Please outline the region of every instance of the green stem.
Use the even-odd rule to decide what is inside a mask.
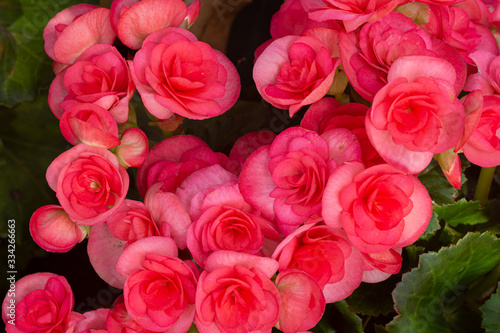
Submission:
[[[474,198],[474,200],[479,201],[482,205],[487,203],[491,185],[495,172],[496,167],[490,167],[486,168],[482,168],[479,177]]]

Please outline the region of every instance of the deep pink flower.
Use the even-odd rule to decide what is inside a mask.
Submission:
[[[126,199],[120,208],[106,223],[112,236],[130,244],[140,239],[152,236],[169,236],[169,229],[168,227],[161,232],[158,227],[152,219],[150,214],[146,207],[142,202]]]
[[[259,257],[247,254],[228,251],[218,251],[209,256],[205,270],[201,273],[196,293],[196,311],[195,322],[199,333],[218,332],[244,333],[251,332],[269,332],[278,321],[281,313],[281,299],[277,289],[270,279],[277,269],[277,262],[271,258]]]
[[[388,75],[388,84],[377,93],[366,117],[366,129],[369,139],[382,158],[393,165],[408,173],[417,173],[423,170],[430,162],[434,153],[441,153],[452,148],[458,143],[464,128],[464,111],[463,106],[457,98],[453,84],[455,80],[455,70],[450,63],[442,59],[424,56],[409,56],[400,58],[393,63]]]
[[[345,1],[333,0],[302,0],[303,7],[309,12],[309,18],[318,21],[335,20],[342,21],[346,31],[349,32],[355,30],[363,24],[369,22],[373,22],[379,20],[391,12],[397,6],[406,2],[399,0],[364,0],[354,1],[347,3]]]
[[[361,150],[358,141],[353,133],[346,129],[332,129],[320,135],[315,132],[298,127],[292,127],[284,131],[277,136],[271,145],[261,147],[248,157],[242,169],[239,180],[239,188],[246,201],[261,210],[262,216],[271,221],[275,219],[282,232],[288,234],[299,224],[314,222],[321,220],[322,198],[324,188],[329,175],[336,166],[346,161],[361,160]]]
[[[101,43],[113,44],[116,36],[111,27],[110,20],[110,10],[106,8],[101,8],[86,4],[79,4],[65,9],[60,12],[49,21],[44,29],[43,36],[45,43],[44,47],[47,55],[57,62],[66,65],[73,64],[78,57],[88,48],[93,45]]]
[[[343,299],[350,295],[361,283],[363,272],[363,260],[360,252],[352,246],[343,230],[320,224],[309,224],[300,227],[284,239],[277,248],[272,257],[278,260],[280,272],[287,269],[293,268],[301,270],[312,276],[322,290],[327,303],[335,302]]]
[[[168,119],[175,114],[192,119],[203,119],[216,116],[225,112],[235,104],[240,92],[240,79],[235,67],[228,58],[218,51],[211,48],[208,44],[198,41],[193,34],[184,29],[178,28],[167,28],[154,32],[145,39],[142,48],[136,53],[134,60],[130,62],[133,77],[144,104],[150,113],[160,119]]]
[[[118,137],[118,127],[116,122],[108,111],[99,105],[90,103],[83,103],[72,106],[63,113],[60,120],[60,128],[62,134],[68,142],[74,145],[81,143],[89,145],[109,149],[117,146],[121,143]]]
[[[479,24],[476,24],[470,20],[467,12],[462,8],[446,6],[429,5],[428,17],[426,24],[421,24],[422,28],[428,32],[431,37],[441,39],[456,49],[467,63],[473,65],[473,63],[469,55],[472,52],[479,50],[488,51],[498,55],[498,47],[490,31],[485,27]]]
[[[365,118],[368,108],[366,105],[357,103],[349,103],[341,105],[332,97],[326,97],[311,105],[304,115],[300,125],[301,127],[318,132],[320,134],[335,128],[343,128],[348,129],[355,134],[360,143],[362,152],[362,159],[365,165],[369,166],[377,164],[384,163],[383,159],[379,155],[369,140],[365,128]]]
[[[36,243],[45,250],[51,252],[66,252],[73,248],[78,243],[84,240],[87,235],[87,230],[81,226],[72,221],[62,207],[57,205],[47,205],[41,207],[35,211],[30,220],[30,233]]]
[[[362,97],[371,102],[378,91],[387,84],[387,74],[394,61],[400,57],[412,55],[421,55],[437,57],[447,60],[455,67],[457,74],[455,86],[458,95],[461,90],[466,78],[466,67],[460,55],[454,48],[443,42],[431,37],[409,18],[399,12],[393,12],[378,21],[366,24],[358,31],[340,33],[339,44],[340,53],[344,70],[354,88]]]
[[[186,332],[193,322],[195,310],[195,298],[198,273],[196,267],[192,261],[183,261],[177,257],[177,249],[173,239],[155,236],[142,239],[132,244],[126,248],[118,260],[116,266],[117,271],[126,279],[124,286],[124,300],[127,311],[130,317],[146,329],[158,332]]]
[[[187,238],[188,247],[197,264],[204,267],[207,258],[213,251],[227,250],[259,255],[265,255],[263,247],[271,245],[271,249],[266,249],[269,255],[274,251],[275,245],[265,244],[268,239],[276,242],[279,238],[279,234],[270,222],[260,217],[258,210],[249,205],[243,198],[240,193],[237,185],[233,186],[223,186],[199,193],[195,198],[198,202],[197,207],[191,206],[191,215],[193,222],[188,231]]]
[[[496,96],[484,96],[484,101],[480,115],[475,128],[468,139],[465,143],[462,148],[466,158],[472,163],[484,167],[492,167],[500,165],[500,97],[495,95]]]
[[[64,277],[51,273],[35,273],[26,276],[15,282],[15,292],[7,293],[2,305],[2,317],[8,333],[13,333],[34,332],[41,333],[64,332],[71,329],[78,321],[85,319],[83,315],[72,311],[74,306],[74,297],[70,286]]]
[[[58,73],[50,87],[48,100],[50,108],[56,117],[60,119],[64,111],[75,105],[83,103],[92,103],[102,107],[110,112],[117,123],[124,123],[128,118],[129,102],[135,89],[127,64],[116,48],[108,44],[98,44],[90,47],[77,58],[75,64]]]
[[[61,205],[75,223],[86,225],[91,225],[103,222],[115,213],[123,201],[127,193],[129,184],[129,177],[125,169],[119,165],[117,158],[109,151],[103,148],[96,147],[79,144],[58,156],[47,169],[46,177],[50,187],[55,191]]]
[[[119,39],[127,46],[133,49],[140,49],[145,38],[152,33],[158,30],[169,27],[178,27],[182,25],[188,28],[195,22],[200,10],[200,1],[196,0],[188,6],[181,0],[114,0],[111,6],[111,24]]]
[[[335,70],[341,61],[338,57],[332,58],[328,49],[321,41],[313,37],[287,36],[273,41],[262,53],[258,58],[254,66],[253,75],[257,88],[263,98],[277,108],[288,109],[291,117],[303,106],[314,103],[326,95],[333,81]]]
[[[191,219],[175,194],[159,190],[161,183],[153,185],[146,195],[144,204],[138,201],[126,200],[115,214],[105,223],[95,226],[91,229],[87,248],[90,262],[99,276],[110,285],[122,289],[125,279],[115,269],[115,264],[126,248],[135,242],[142,239],[156,236],[160,236],[174,239],[179,249],[186,249],[186,239],[187,231],[191,223]]]
[[[351,243],[361,251],[365,253],[376,253],[406,246],[417,240],[424,232],[432,216],[432,203],[428,191],[415,176],[406,174],[389,165],[378,165],[365,169],[359,161],[339,166],[330,176],[323,198],[325,206],[323,210],[324,223],[334,227],[343,227]]]
[[[188,135],[181,135],[164,139],[153,147],[150,151],[143,165],[138,169],[137,178],[137,185],[140,195],[145,196],[147,191],[150,186],[157,182],[162,183],[161,190],[164,192],[170,192],[175,193],[176,189],[184,180],[188,176],[195,171],[211,165],[218,164],[236,173],[236,169],[227,156],[221,153],[216,153],[211,150],[205,142],[196,137]]]
[[[287,269],[279,272],[275,282],[281,297],[282,303],[282,313],[279,321],[277,327],[285,333],[293,333],[307,330],[315,326],[321,318],[325,310],[326,302],[322,290],[314,279],[308,274],[303,271],[296,269]]]

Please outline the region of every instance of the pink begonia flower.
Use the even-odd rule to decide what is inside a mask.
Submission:
[[[87,230],[81,226],[72,221],[62,207],[57,205],[47,205],[39,208],[35,211],[30,220],[30,233],[34,241],[45,250],[51,252],[66,252],[73,248],[78,243],[84,240],[87,235]]]
[[[116,213],[106,222],[92,227],[89,234],[87,249],[90,263],[96,272],[105,282],[114,287],[122,289],[125,278],[121,277],[115,269],[116,262],[126,247],[140,239],[153,236],[159,236],[170,237],[170,231],[168,225],[158,225],[152,218],[147,208],[142,202],[126,199]]]
[[[260,95],[275,107],[288,110],[291,117],[302,107],[313,103],[325,96],[332,84],[336,69],[340,62],[340,57],[332,58],[328,49],[320,40],[309,36],[287,36],[275,40],[264,50],[255,63],[253,71],[253,77]]]
[[[128,104],[134,92],[135,88],[129,69],[125,60],[120,54],[115,47],[108,44],[98,44],[90,47],[77,58],[75,63],[57,74],[50,86],[48,100],[51,110],[59,120],[64,111],[75,105],[82,103],[92,103],[102,107],[110,112],[116,122],[123,123],[127,121],[129,108]]]
[[[454,147],[458,142],[464,130],[464,107],[456,97],[456,93],[453,86],[456,76],[456,71],[450,63],[442,59],[424,56],[405,56],[397,59],[390,68],[388,75],[388,84],[381,89],[375,96],[372,106],[367,113],[365,126],[369,138],[375,148],[384,160],[407,173],[417,173],[425,169],[432,159],[434,153],[441,153]]]
[[[469,56],[469,54],[477,50],[483,50],[499,55],[498,47],[491,32],[485,27],[479,24],[475,24],[470,20],[466,11],[460,8],[456,7],[432,5],[428,5],[428,17],[425,24],[419,24],[431,37],[441,39],[456,49],[461,55],[465,62],[473,66],[473,63]]]
[[[335,128],[344,128],[348,129],[354,133],[359,141],[361,146],[362,156],[363,163],[367,166],[383,163],[385,163],[373,146],[369,140],[365,128],[365,117],[369,106],[357,103],[349,103],[341,105],[332,97],[326,97],[312,104],[306,112],[300,124],[301,127],[318,132],[320,134]]]
[[[279,134],[271,145],[261,147],[248,157],[242,169],[239,180],[239,188],[246,201],[255,207],[259,208],[263,217],[271,221],[276,220],[281,231],[288,234],[301,224],[321,221],[322,199],[323,191],[330,173],[337,165],[347,161],[361,160],[361,151],[359,143],[354,134],[346,129],[333,129],[320,135],[315,132],[298,127],[291,127]]]
[[[388,14],[400,4],[407,3],[403,0],[362,0],[355,2],[351,2],[347,4],[343,1],[335,0],[302,0],[303,7],[309,12],[309,17],[314,20],[318,21],[335,20],[342,21],[347,32],[353,31],[365,23],[378,21]]]
[[[279,261],[279,271],[291,268],[300,269],[312,276],[322,290],[327,303],[331,303],[347,298],[358,287],[362,279],[364,263],[361,253],[349,242],[346,234],[343,230],[316,223],[302,226],[286,237],[277,248],[272,257]]]
[[[484,51],[477,51],[470,54],[469,56],[476,65],[479,72],[468,76],[464,89],[466,91],[480,90],[483,95],[489,95],[500,94],[500,56]]]
[[[63,113],[60,120],[60,126],[61,132],[65,139],[73,145],[84,143],[88,145],[109,149],[117,146],[121,143],[118,137],[118,127],[116,122],[108,111],[97,104],[87,103],[73,105]]]
[[[199,333],[224,332],[244,333],[251,332],[270,332],[272,328],[279,320],[281,313],[281,300],[278,290],[270,279],[278,269],[278,263],[274,259],[229,251],[217,251],[209,256],[205,269],[200,276],[196,293],[196,308],[195,323]]]
[[[101,308],[83,313],[84,319],[76,323],[73,330],[68,331],[65,333],[108,333],[106,323],[107,319],[110,309],[104,308]]]
[[[49,21],[45,27],[43,33],[44,45],[44,49],[46,53],[49,57],[57,62],[54,53],[54,45],[59,37],[67,26],[81,16],[99,7],[93,5],[87,4],[78,4],[64,9],[59,12],[52,18]]]
[[[120,145],[116,147],[114,151],[121,165],[125,167],[140,167],[144,162],[147,156],[149,150],[149,146],[148,139],[146,135],[141,129],[133,127],[125,130],[121,136],[121,141]]]
[[[314,279],[308,274],[303,271],[296,269],[287,269],[279,272],[275,282],[281,297],[282,303],[282,313],[279,321],[277,327],[285,333],[293,333],[306,330],[315,326],[321,318],[325,310],[326,302],[322,290]]]
[[[466,142],[464,144],[462,148],[466,158],[472,163],[482,167],[492,167],[500,165],[500,97],[496,95],[492,96],[484,96],[484,100],[480,114],[476,114],[475,117],[480,116],[477,121],[477,125]]]
[[[41,333],[64,332],[71,329],[77,322],[85,318],[83,315],[73,311],[74,303],[74,297],[71,288],[66,279],[62,276],[51,273],[35,273],[24,277],[15,282],[15,292],[9,292],[3,301],[2,306],[2,318],[6,326],[5,328],[7,333],[22,333],[34,332]]]
[[[269,240],[275,243],[267,254],[272,254],[279,238],[279,234],[272,223],[259,216],[259,212],[245,201],[239,191],[238,186],[233,186],[221,186],[204,193],[197,194],[198,209],[194,209],[192,203],[191,207],[193,223],[188,230],[187,239],[188,247],[195,261],[199,266],[204,267],[207,258],[212,252],[220,250],[227,250],[265,256],[264,252],[265,242]],[[207,168],[199,171],[203,173]]]
[[[187,245],[186,240],[187,231],[191,223],[191,219],[175,194],[158,190],[162,184],[158,183],[153,185],[146,195],[145,203],[126,199],[117,212],[105,223],[93,227],[90,232],[87,250],[90,262],[98,275],[109,284],[117,288],[123,288],[124,278],[114,269],[115,265],[123,250],[138,240],[154,236],[160,236],[174,239],[179,249],[185,249]]]
[[[187,29],[195,22],[200,10],[200,1],[196,0],[188,6],[181,0],[114,0],[111,6],[111,24],[113,29],[122,43],[132,49],[140,49],[145,38],[152,33],[158,30],[169,27],[178,27],[185,24]]]
[[[333,171],[327,184],[323,198],[324,202],[323,216],[326,224],[336,228],[343,227],[351,243],[362,252],[372,254],[406,246],[413,243],[424,233],[432,215],[432,202],[427,190],[415,176],[406,174],[389,165],[378,165],[365,169],[361,162],[353,162],[349,164],[343,164]]]
[[[170,231],[168,225],[161,226],[162,231],[152,218],[150,213],[146,207],[142,202],[126,199],[120,208],[110,219],[106,221],[110,234],[114,237],[130,244],[140,239],[152,236],[162,236],[166,237],[170,236]]]
[[[226,155],[213,152],[204,141],[194,136],[188,135],[181,135],[164,139],[153,147],[149,152],[142,166],[138,168],[137,177],[137,185],[139,193],[144,197],[149,187],[158,182],[162,183],[161,190],[165,192],[175,192],[177,188],[184,180],[188,176],[195,171],[211,165],[218,164],[231,171],[236,174],[236,168]]]
[[[125,198],[129,185],[129,177],[125,169],[119,165],[117,158],[109,151],[103,148],[79,144],[59,155],[49,166],[46,173],[46,178],[50,187],[55,191],[60,204],[74,222],[83,225],[93,225],[103,222],[115,213]]]
[[[145,39],[142,47],[136,54],[133,61],[129,61],[133,78],[145,106],[148,111],[159,119],[168,119],[175,114],[192,119],[204,119],[220,115],[230,109],[238,99],[241,87],[239,76],[235,67],[228,58],[219,51],[211,48],[208,44],[198,41],[195,35],[184,29],[171,27],[156,31]]]
[[[262,146],[273,143],[272,142],[276,136],[274,132],[267,130],[258,131],[249,133],[239,138],[234,144],[230,152],[229,156],[230,160],[234,162],[236,166],[238,173],[240,172],[243,165],[247,158],[256,150]]]
[[[128,313],[125,304],[123,295],[120,295],[114,302],[110,310],[106,321],[106,325],[108,332],[112,333],[116,332],[125,333],[152,333],[153,331],[148,330],[144,328],[136,321],[131,318]]]
[[[390,277],[391,275],[396,274],[400,271],[402,264],[402,258],[401,256],[402,248],[395,249],[391,249],[377,253],[362,253],[364,261],[364,265],[363,282],[371,283],[375,283],[383,281]]]
[[[110,20],[110,13],[109,9],[94,6],[85,4],[79,4],[65,9],[60,12],[49,21],[44,29],[43,36],[45,43],[44,47],[48,56],[59,63],[68,65],[73,63],[86,49],[95,44],[104,43],[109,44],[113,44],[116,36],[111,27]]]
[[[126,280],[124,286],[124,300],[127,311],[130,317],[146,329],[158,332],[186,332],[193,322],[195,310],[195,298],[198,273],[195,264],[191,261],[183,261],[177,257],[177,248],[173,239],[155,236],[139,240],[127,247],[116,263],[116,269]]]
[[[339,47],[344,71],[353,87],[362,97],[368,101],[372,102],[375,95],[381,88],[387,84],[387,74],[394,61],[400,57],[412,55],[422,55],[442,58],[449,61],[455,68],[457,75],[455,86],[457,94],[461,91],[466,78],[466,67],[459,53],[454,48],[439,40],[431,37],[409,18],[399,12],[393,12],[378,21],[366,24],[358,31],[347,33],[341,33],[339,39]]]

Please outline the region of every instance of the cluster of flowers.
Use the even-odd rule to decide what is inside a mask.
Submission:
[[[82,4],[63,10],[50,21],[44,32],[47,54],[53,58],[56,76],[49,92],[49,106],[60,122],[63,135],[75,146],[55,159],[47,171],[47,180],[61,204],[45,206],[35,212],[29,224],[33,239],[49,252],[66,252],[88,236],[88,255],[95,270],[108,284],[124,290],[111,309],[102,309],[81,315],[72,312],[74,299],[65,278],[47,273],[34,274],[18,281],[16,297],[16,325],[7,325],[7,332],[87,331],[128,332],[186,332],[194,322],[200,332],[269,332],[275,326],[284,332],[303,332],[317,325],[327,304],[348,297],[363,282],[379,282],[400,271],[402,248],[416,241],[424,232],[432,216],[432,200],[416,176],[435,157],[452,185],[461,186],[460,151],[473,163],[486,167],[500,164],[500,76],[497,44],[493,32],[500,10],[492,3],[479,0],[410,2],[399,0],[345,2],[332,0],[286,0],[271,22],[271,39],[257,50],[253,77],[264,100],[292,115],[309,105],[300,125],[277,134],[267,131],[249,133],[237,140],[228,156],[212,151],[204,141],[189,135],[169,137],[149,150],[146,135],[132,124],[128,103],[136,87],[148,112],[165,128],[176,127],[183,118],[202,119],[223,114],[237,101],[240,88],[238,75],[231,61],[184,29],[194,22],[200,9],[198,0],[187,6],[180,0],[115,0],[110,10]],[[137,186],[144,202],[126,199],[130,180],[124,167],[138,167]],[[125,60],[113,45],[116,35],[126,47],[137,51],[132,60]],[[367,103],[349,103],[343,93],[348,82]],[[4,322],[6,305],[13,301],[7,297],[4,302]],[[471,93],[458,100],[461,90]]]

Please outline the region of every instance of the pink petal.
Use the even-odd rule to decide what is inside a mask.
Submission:
[[[389,83],[399,77],[407,78],[408,82],[411,82],[418,77],[431,77],[445,80],[454,85],[457,79],[457,74],[455,68],[446,60],[439,58],[424,56],[406,56],[397,59],[392,65],[389,70],[387,79]]]
[[[359,141],[353,132],[347,129],[341,128],[336,128],[324,132],[321,136],[328,142],[329,150],[329,160],[333,160],[339,165],[345,162],[356,161],[361,161],[362,159],[361,145],[360,145]]]
[[[156,183],[151,186],[145,196],[145,204],[150,213],[153,220],[158,224],[160,231],[164,223],[168,224],[172,238],[175,240],[178,248],[182,250],[186,248],[187,245],[186,240],[188,229],[192,222],[188,213],[181,203],[179,199],[175,194],[168,192],[162,192],[160,189],[162,183]]]
[[[118,21],[117,28],[119,39],[127,46],[133,49],[140,49],[145,38],[152,33],[158,30],[169,27],[178,27],[183,21],[187,13],[187,8],[183,1],[179,0],[171,0],[167,1],[161,0],[143,0],[134,4],[122,14]]]
[[[60,104],[65,98],[68,94],[67,90],[65,89],[64,82],[64,76],[66,71],[62,69],[56,76],[52,82],[49,88],[48,97],[48,103],[51,110],[54,115],[57,119],[61,119],[62,115],[64,111],[60,106]]]
[[[157,236],[151,236],[136,241],[128,246],[117,260],[115,268],[120,275],[125,278],[133,271],[137,269],[142,269],[142,262],[144,261],[147,254],[156,254],[164,256],[177,257],[178,255],[178,250],[174,241],[172,238]]]
[[[231,267],[238,265],[243,266],[249,269],[257,269],[270,279],[273,276],[277,270],[279,265],[277,261],[273,259],[265,257],[261,257],[254,255],[232,251],[221,250],[211,253],[207,259],[205,267],[205,271],[209,273],[219,268],[226,267],[226,266]]]
[[[324,285],[323,293],[325,297],[326,303],[333,303],[342,300],[351,295],[354,290],[359,286],[363,278],[364,264],[361,253],[353,246],[350,256],[345,260],[344,265],[345,273],[343,278],[341,281],[331,284]]]
[[[54,56],[56,61],[65,64],[73,64],[78,56],[84,52],[89,47],[95,44],[105,43],[112,44],[115,39],[115,35],[111,27],[110,20],[110,11],[106,8],[96,8],[78,18],[63,31],[57,40],[54,45]]]
[[[268,145],[258,149],[248,157],[242,168],[239,179],[239,188],[241,193],[247,202],[260,209],[263,217],[271,221],[275,219],[275,215],[273,206],[274,200],[269,195],[276,186],[273,181],[268,166],[271,159],[270,156],[270,146]]]
[[[123,277],[116,271],[115,266],[116,262],[122,253],[126,242],[113,237],[110,232],[106,223],[102,223],[91,227],[87,247],[87,251],[90,262],[97,274],[108,284],[116,288],[122,289],[126,278]]]
[[[89,12],[99,7],[87,4],[86,4],[79,4],[66,8],[62,10],[53,17],[47,24],[44,29],[43,34],[43,38],[45,42],[44,47],[45,51],[49,57],[56,61],[53,51],[54,45],[58,38],[58,33],[56,30],[56,26],[60,25],[67,26],[71,24],[76,17],[80,16]]]
[[[341,213],[343,209],[340,202],[340,193],[346,186],[353,182],[355,176],[365,169],[364,165],[360,162],[356,161],[355,162],[347,163],[340,165],[331,173],[323,193],[322,214],[325,224],[335,228],[342,228],[341,217]]]
[[[143,131],[138,128],[130,128],[123,133],[121,139],[121,144],[115,149],[115,153],[122,165],[129,167],[137,167],[141,166],[144,162],[148,153],[149,147],[148,139],[146,135]]]
[[[404,146],[395,144],[392,139],[388,131],[379,130],[374,127],[370,118],[371,109],[370,109],[365,119],[365,126],[367,134],[372,144],[382,158],[392,165],[407,173],[415,174],[420,172],[426,168],[431,161],[433,156],[433,152],[416,152],[408,150]]]
[[[192,198],[201,191],[212,186],[238,180],[237,176],[229,172],[219,165],[216,164],[199,170],[193,173],[185,179],[177,189],[176,194],[186,211],[189,211]]]

